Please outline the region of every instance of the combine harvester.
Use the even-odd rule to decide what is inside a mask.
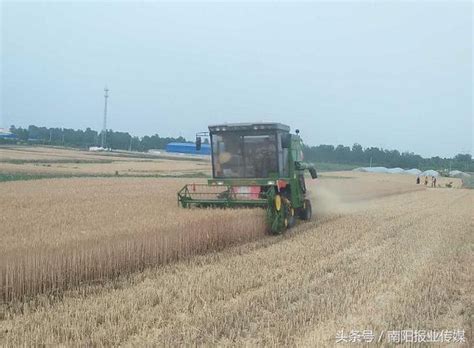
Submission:
[[[241,123],[209,126],[209,132],[198,133],[196,137],[196,150],[200,149],[202,141],[201,136],[210,137],[212,162],[212,177],[207,184],[187,184],[178,193],[178,204],[185,208],[194,207],[225,207],[229,208],[246,207],[261,207],[267,210],[267,223],[271,233],[278,234],[295,225],[297,217],[303,220],[310,220],[312,215],[311,202],[306,197],[306,191],[304,171],[308,170],[313,179],[318,178],[314,167],[303,162],[302,143],[298,129],[295,134],[290,134],[290,127],[279,123]]]

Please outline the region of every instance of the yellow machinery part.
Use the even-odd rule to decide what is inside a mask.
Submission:
[[[282,200],[281,202],[281,197],[280,195],[276,195],[275,198],[275,207],[276,211],[280,211],[281,210]]]

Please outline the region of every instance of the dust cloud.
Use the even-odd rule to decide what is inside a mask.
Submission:
[[[358,191],[351,190],[349,186],[343,185],[335,185],[319,182],[318,185],[313,185],[309,187],[306,194],[307,198],[311,200],[313,215],[320,217],[328,217],[336,215],[345,215],[362,211],[368,208],[369,202],[363,194],[358,193]]]
[[[307,196],[311,201],[313,213],[319,216],[327,216],[336,214],[337,215],[341,214],[348,213],[350,209],[349,204],[344,202],[339,194],[332,190],[325,187],[319,186],[307,191]]]

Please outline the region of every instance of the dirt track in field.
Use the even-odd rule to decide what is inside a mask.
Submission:
[[[397,176],[356,174],[335,174],[324,177],[310,189],[314,192],[316,220],[299,226],[283,237],[266,237],[262,240],[164,267],[149,269],[130,278],[115,281],[102,286],[90,286],[69,293],[61,300],[47,301],[25,309],[24,313],[5,312],[6,319],[0,322],[0,344],[62,343],[142,345],[152,343],[162,345],[196,344],[243,345],[296,345],[301,346],[334,345],[337,332],[369,329],[378,334],[385,332],[381,342],[387,342],[386,330],[419,329],[449,330],[464,329],[467,341],[472,339],[473,300],[470,290],[473,286],[474,248],[472,218],[473,191],[454,189],[427,189],[415,185],[405,178]]]
[[[149,176],[207,175],[210,171],[210,163],[208,158],[196,158],[190,160],[184,156],[163,153],[154,155],[146,153],[128,152],[93,152],[75,149],[44,147],[5,146],[0,148],[0,172],[7,173],[36,175],[95,176]]]

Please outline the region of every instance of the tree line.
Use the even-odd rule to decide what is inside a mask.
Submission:
[[[459,154],[452,158],[442,158],[438,156],[426,158],[412,152],[402,152],[374,147],[363,148],[360,144],[355,144],[351,147],[342,145],[335,146],[331,145],[304,146],[303,150],[306,162],[317,162],[351,164],[355,166],[377,166],[424,169],[434,169],[441,170],[448,169],[474,172],[474,162],[470,154]],[[10,131],[17,136],[20,142],[86,148],[93,146],[101,146],[101,133],[89,128],[85,130],[76,130],[72,129],[39,127],[31,125],[27,128],[11,126]],[[126,132],[118,132],[111,130],[107,130],[106,139],[106,146],[115,149],[138,151],[147,151],[151,149],[164,149],[169,142],[188,142],[182,137],[161,137],[157,134],[141,137],[133,136]],[[3,140],[3,142],[11,142],[11,140]]]
[[[20,142],[36,144],[53,145],[83,148],[88,148],[94,146],[101,146],[101,140],[102,132],[98,132],[89,128],[85,130],[78,130],[62,128],[55,128],[39,127],[32,125],[26,128],[11,126],[9,131],[17,136]],[[157,134],[150,136],[139,137],[130,135],[128,132],[120,132],[111,130],[107,130],[105,147],[121,150],[140,151],[147,151],[151,149],[164,149],[166,145],[171,142],[186,142],[186,139],[182,137],[172,138],[174,137],[161,137]]]
[[[356,143],[352,147],[340,145],[336,146],[330,145],[304,146],[304,152],[305,160],[312,162],[321,162],[336,163],[353,164],[356,166],[362,166],[366,167],[371,166],[382,166],[390,168],[399,167],[405,169],[417,168],[423,170],[429,169],[442,170],[449,170],[474,171],[474,162],[470,154],[458,154],[452,158],[443,158],[436,156],[429,158],[425,158],[412,152],[400,152],[397,150],[390,150],[373,147],[368,147],[364,149],[361,145]]]

